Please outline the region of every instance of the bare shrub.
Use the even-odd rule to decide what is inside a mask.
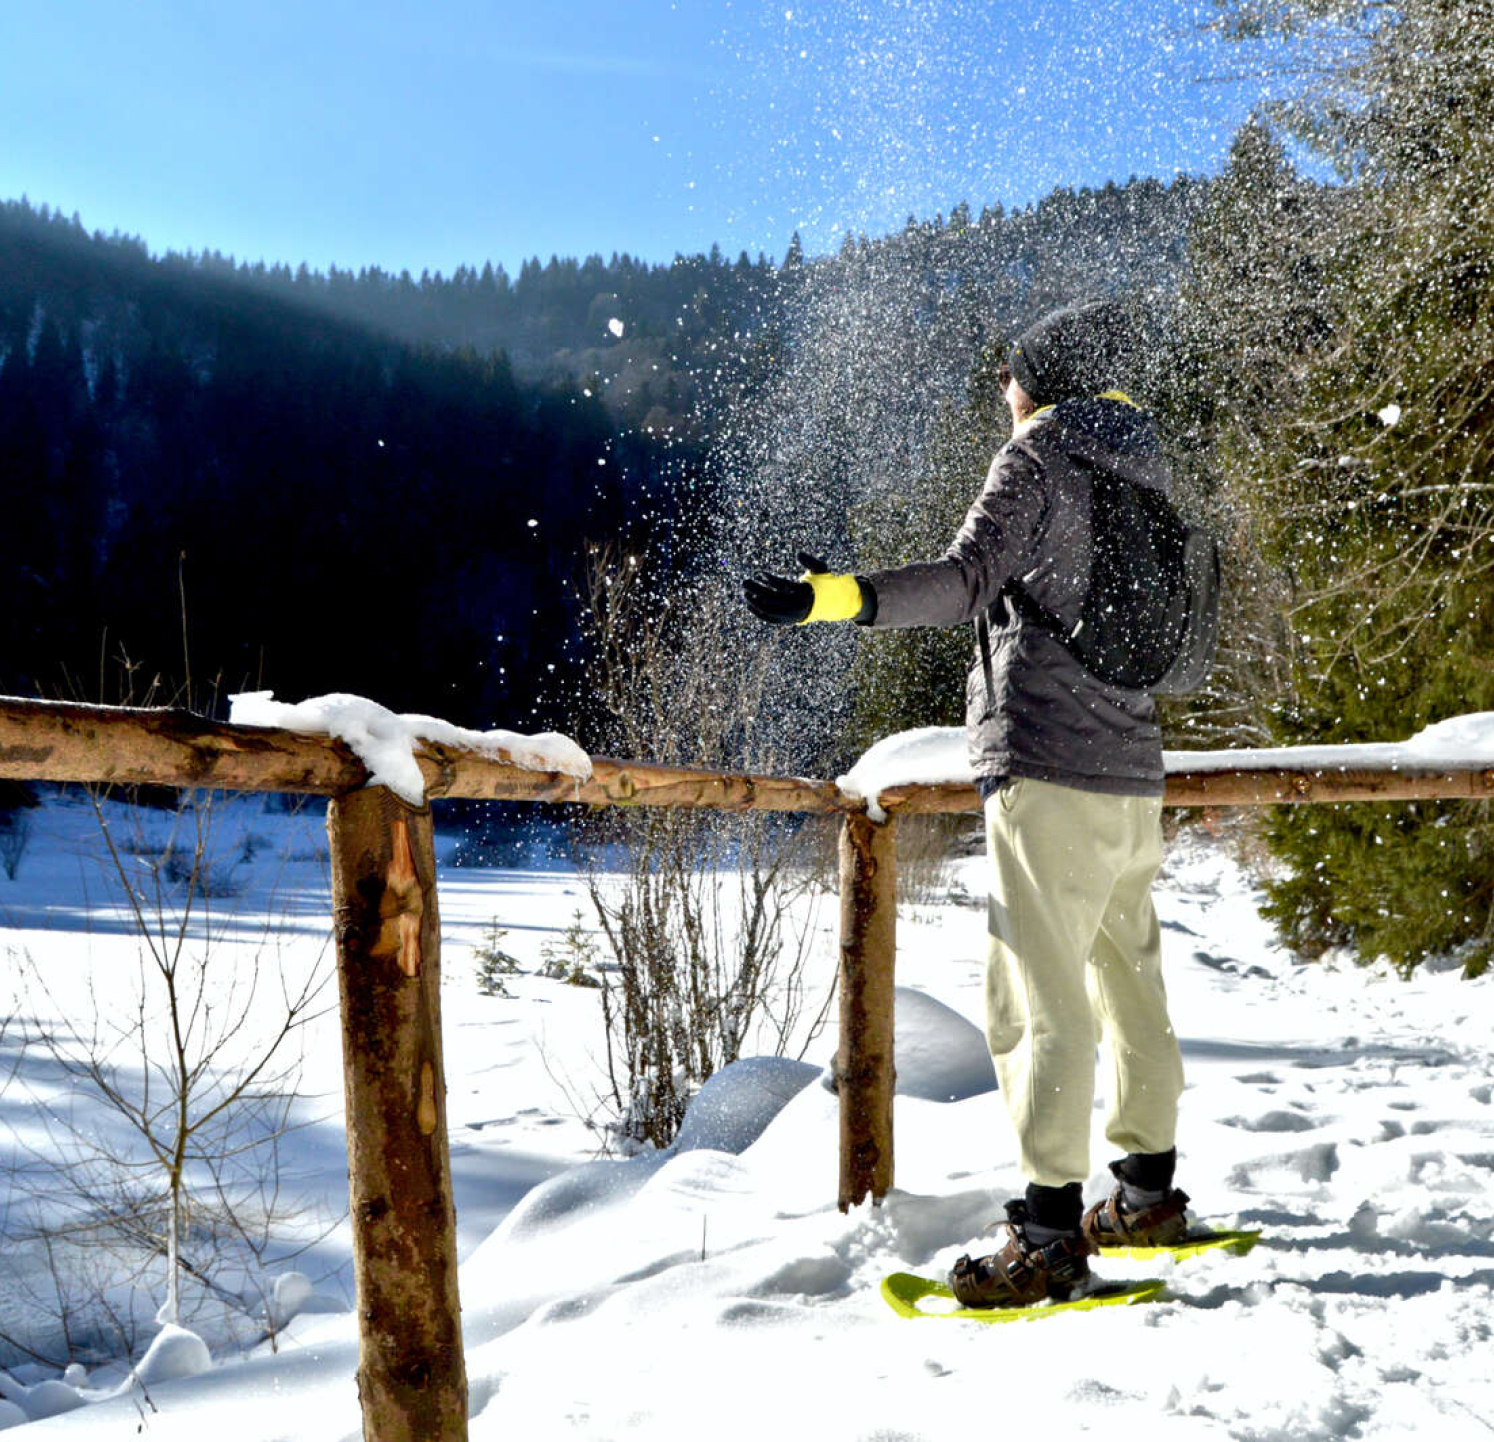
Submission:
[[[953,860],[985,845],[979,823],[958,815],[912,815],[899,818],[897,842],[897,903],[901,907],[935,904],[949,899],[953,886]]]
[[[161,858],[161,873],[170,883],[204,899],[222,899],[236,897],[244,890],[244,881],[236,872],[233,864],[212,863],[195,851],[187,852],[172,846]]]
[[[612,962],[601,970],[609,1081],[617,1133],[625,1145],[667,1145],[675,1137],[691,1096],[715,1071],[753,1047],[782,1055],[796,1045],[801,1053],[822,1025],[831,997],[810,1001],[805,978],[816,890],[801,829],[791,820],[750,810],[732,816],[684,807],[601,811],[580,828],[577,849]],[[593,652],[589,673],[614,746],[624,755],[679,765],[770,770],[773,762],[758,742],[756,720],[772,658],[772,638],[747,643],[730,628],[734,609],[719,582],[699,582],[676,605],[651,594],[641,560],[598,549],[591,554],[584,621]]]

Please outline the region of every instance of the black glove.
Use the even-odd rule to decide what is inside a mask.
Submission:
[[[743,591],[749,609],[760,619],[771,624],[789,625],[801,623],[809,614],[814,602],[814,588],[806,581],[763,573],[759,573],[743,580]],[[809,553],[799,552],[796,558],[806,571],[820,573],[829,571],[827,563]]]

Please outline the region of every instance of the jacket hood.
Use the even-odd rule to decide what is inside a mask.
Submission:
[[[1042,438],[1042,444],[1055,445],[1078,460],[1107,469],[1132,482],[1167,488],[1168,476],[1154,416],[1116,392],[1096,397],[1067,400],[1034,416],[1022,433]]]

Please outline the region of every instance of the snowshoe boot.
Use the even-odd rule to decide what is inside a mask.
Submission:
[[[965,1308],[987,1309],[1028,1306],[1051,1299],[1065,1301],[1085,1293],[1092,1283],[1087,1260],[1092,1248],[1081,1231],[1057,1232],[1033,1225],[1025,1200],[1017,1199],[1006,1202],[1008,1241],[997,1253],[979,1258],[960,1256],[950,1274],[948,1287]]]
[[[1121,1170],[1123,1163],[1116,1162],[1109,1165],[1118,1183],[1107,1199],[1091,1207],[1084,1213],[1081,1223],[1082,1234],[1093,1250],[1099,1252],[1107,1248],[1172,1246],[1183,1242],[1189,1233],[1186,1208],[1190,1200],[1186,1193],[1174,1188],[1157,1193],[1142,1193],[1138,1202],[1138,1189],[1126,1182]]]

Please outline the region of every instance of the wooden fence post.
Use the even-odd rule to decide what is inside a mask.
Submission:
[[[451,1442],[467,1438],[467,1389],[458,1300],[455,1220],[446,1125],[439,1000],[439,939],[432,821],[429,809],[415,810],[384,787],[370,787],[331,800],[328,817],[343,1042],[351,1214],[360,1334],[359,1388],[365,1442]]]
[[[835,1068],[840,1104],[839,1208],[844,1212],[870,1195],[878,1202],[893,1184],[894,1002],[896,883],[895,820],[876,825],[863,814],[852,813],[843,822],[840,839],[841,947],[839,980],[840,1034]]]

